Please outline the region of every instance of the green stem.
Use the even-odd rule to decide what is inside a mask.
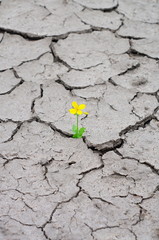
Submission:
[[[78,134],[78,114],[76,115],[77,117],[77,136]]]

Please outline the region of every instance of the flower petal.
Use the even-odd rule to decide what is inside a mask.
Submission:
[[[76,114],[77,112],[77,110],[75,109],[69,109],[69,112],[72,114]]]
[[[78,109],[78,105],[77,102],[73,101],[75,102],[72,102],[72,106],[76,109]]]
[[[90,113],[86,112],[82,112],[87,115]]]
[[[77,113],[79,115],[80,115],[84,113],[80,110],[78,110]]]
[[[86,108],[86,105],[85,104],[81,104],[78,106],[78,110],[79,108],[81,110]]]

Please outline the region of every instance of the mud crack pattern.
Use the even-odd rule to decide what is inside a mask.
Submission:
[[[159,240],[159,234],[159,128],[159,54],[158,50],[159,40],[159,0],[143,0],[38,0],[0,0],[0,140],[0,240]],[[68,113],[72,101],[86,104],[89,116],[81,119],[81,124],[88,129],[83,139],[71,139],[71,126],[74,122],[74,118]]]

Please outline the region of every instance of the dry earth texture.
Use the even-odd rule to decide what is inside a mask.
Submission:
[[[26,0],[0,0],[0,192],[0,240],[159,240],[159,0]],[[71,127],[75,120],[73,115],[68,112],[72,101],[76,101],[80,104],[86,104],[89,115],[81,118],[81,125],[88,129],[83,139],[73,139],[71,133]]]

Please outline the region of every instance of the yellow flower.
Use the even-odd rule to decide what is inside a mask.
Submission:
[[[85,114],[89,114],[86,112],[80,111],[86,108],[86,106],[87,105],[83,104],[78,105],[77,102],[73,101],[75,102],[72,102],[72,106],[75,107],[71,109],[68,111],[72,114],[77,115],[75,114],[80,115],[84,113]]]

